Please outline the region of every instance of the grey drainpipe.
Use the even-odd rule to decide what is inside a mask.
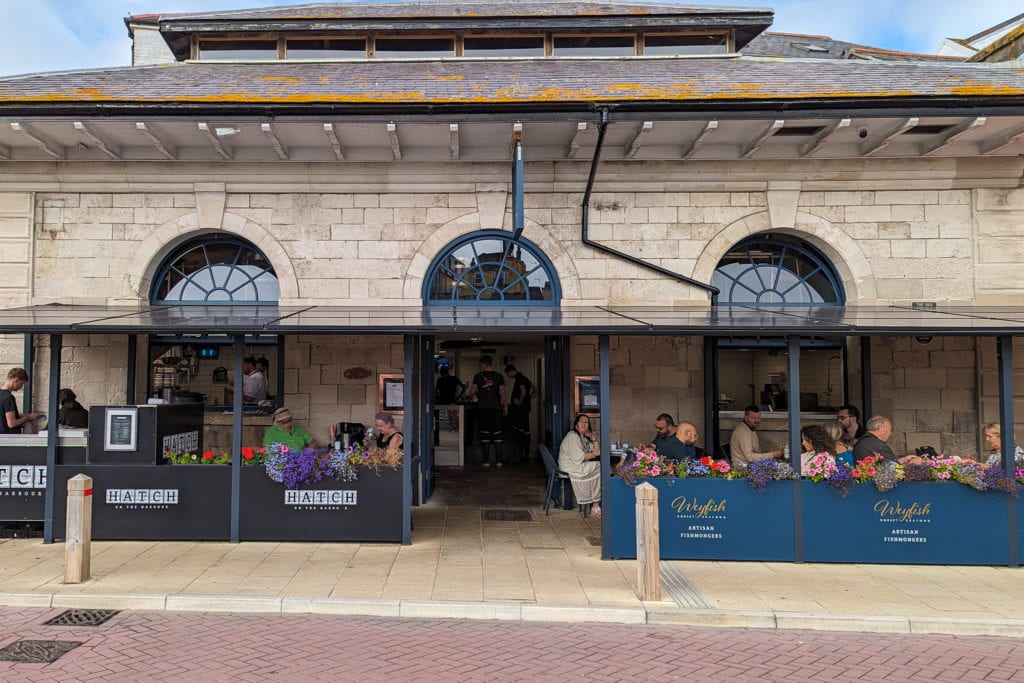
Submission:
[[[702,289],[710,294],[712,307],[717,305],[720,291],[717,287],[701,282],[609,247],[588,238],[589,221],[589,204],[602,150],[609,117],[608,109],[601,109],[601,121],[598,124],[598,137],[581,206],[581,213],[582,243],[600,251],[677,280]]]

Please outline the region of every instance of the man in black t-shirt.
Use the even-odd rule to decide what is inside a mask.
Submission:
[[[468,391],[468,398],[477,404],[477,440],[480,445],[482,467],[494,465],[500,467],[502,463],[498,459],[498,451],[502,438],[502,426],[503,416],[508,404],[504,379],[500,373],[494,371],[492,364],[493,360],[490,355],[482,355],[480,361],[481,371],[475,375]]]
[[[508,421],[507,436],[513,445],[512,462],[528,462],[531,438],[530,427],[530,414],[532,398],[532,382],[512,364],[508,364],[504,369],[505,374],[508,379],[512,380],[513,384],[508,405]]]
[[[20,434],[24,424],[38,418],[39,414],[35,412],[30,412],[24,415],[19,415],[17,403],[13,393],[19,391],[28,383],[29,377],[27,371],[22,368],[13,368],[8,372],[6,380],[0,388],[0,434]]]

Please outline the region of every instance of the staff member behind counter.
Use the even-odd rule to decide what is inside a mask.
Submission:
[[[30,412],[23,415],[19,415],[17,403],[13,393],[21,390],[29,380],[29,376],[26,370],[22,368],[12,368],[7,374],[7,379],[0,388],[0,434],[21,434],[23,425],[40,417],[40,413]]]

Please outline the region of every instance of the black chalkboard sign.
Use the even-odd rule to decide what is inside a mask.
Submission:
[[[136,450],[138,428],[138,414],[136,408],[107,408],[105,412],[104,429],[104,450],[119,450],[132,451]]]

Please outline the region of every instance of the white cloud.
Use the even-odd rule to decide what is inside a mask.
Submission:
[[[130,42],[122,19],[129,14],[184,12],[303,3],[308,0],[121,0],[0,0],[0,75],[124,65],[130,64]],[[771,30],[822,35],[866,45],[920,52],[933,52],[944,37],[966,37],[1022,12],[1020,0],[987,0],[981,3],[957,0],[778,0],[774,3],[745,0],[708,0],[710,5],[766,6],[775,8],[776,20]]]

